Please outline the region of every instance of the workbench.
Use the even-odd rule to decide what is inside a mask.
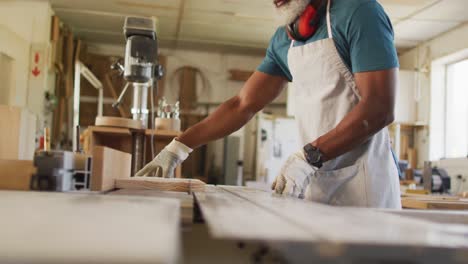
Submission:
[[[275,195],[263,191],[240,187],[208,185],[205,192],[187,193],[163,192],[151,190],[118,190],[100,194],[16,192],[0,191],[0,262],[34,263],[266,263],[468,263],[468,213],[431,211],[427,212],[334,207]]]

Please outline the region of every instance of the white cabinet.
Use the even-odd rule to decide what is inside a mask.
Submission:
[[[417,121],[416,110],[416,100],[417,78],[417,73],[413,71],[400,70],[399,79],[399,85],[397,91],[395,106],[395,123],[413,123]]]

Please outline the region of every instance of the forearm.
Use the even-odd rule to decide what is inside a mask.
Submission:
[[[381,106],[390,103],[377,100],[366,100],[358,103],[353,109],[334,129],[320,137],[315,141],[312,144],[320,149],[325,154],[325,160],[333,159],[347,152],[364,143],[377,132],[393,122],[393,111],[391,106],[385,107]]]
[[[178,140],[191,148],[195,148],[201,145],[203,145],[209,142],[226,136],[236,131],[246,124],[260,109],[256,109],[252,107],[245,106],[239,96],[236,96],[223,103],[211,114],[199,123],[185,131],[178,139]]]
[[[270,75],[256,71],[246,82],[238,95],[221,104],[217,109],[206,118],[183,133],[178,140],[188,146],[192,149],[228,135],[238,130],[250,120],[254,115],[277,97],[283,88],[286,81],[283,77]]]

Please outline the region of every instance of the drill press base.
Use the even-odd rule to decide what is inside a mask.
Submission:
[[[110,117],[103,116],[99,117],[96,117],[95,124],[97,126],[121,127],[124,128],[141,129],[143,128],[142,124],[140,120],[135,120],[126,118],[116,117]]]

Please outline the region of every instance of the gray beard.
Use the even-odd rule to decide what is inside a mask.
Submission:
[[[278,24],[278,25],[283,26],[288,25],[295,21],[304,11],[307,6],[310,2],[310,0],[291,0],[290,2],[278,8],[274,7],[276,12],[276,19],[275,19]]]

